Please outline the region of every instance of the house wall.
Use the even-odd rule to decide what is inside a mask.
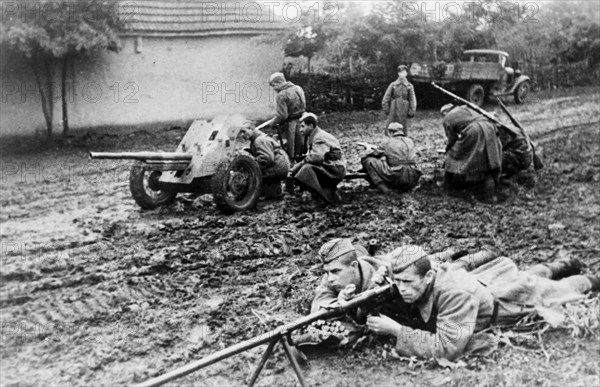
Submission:
[[[142,124],[186,120],[197,118],[210,118],[218,114],[239,113],[251,119],[263,119],[274,113],[274,93],[268,85],[268,77],[272,72],[280,70],[283,62],[283,51],[281,46],[265,39],[246,36],[216,36],[212,37],[167,38],[145,37],[141,38],[129,37],[122,38],[123,50],[119,53],[103,52],[73,61],[68,78],[69,124],[73,129],[101,126]],[[45,130],[45,123],[35,79],[30,65],[19,55],[10,54],[3,51],[0,60],[0,79],[2,86],[0,117],[0,135],[32,133]],[[62,119],[60,91],[60,78],[55,73],[53,94],[55,131],[60,132]]]

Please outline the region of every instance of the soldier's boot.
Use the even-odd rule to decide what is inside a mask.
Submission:
[[[394,192],[394,190],[385,183],[383,182],[379,182],[381,183],[377,184],[377,188],[381,193],[388,194],[393,194]]]
[[[289,177],[288,176],[285,180],[285,191],[289,194],[294,194],[294,183],[293,178]]]
[[[600,290],[600,273],[598,273],[594,275],[588,275],[584,276],[591,282],[592,288],[591,286],[591,291],[596,291]]]
[[[496,183],[492,177],[488,175],[485,179],[483,183],[482,190],[481,194],[482,193],[483,197],[489,200],[493,199],[495,195],[496,191]]]
[[[564,258],[554,262],[545,265],[551,272],[551,279],[559,279],[567,277],[574,275],[580,274],[584,266],[582,262],[576,258]]]
[[[454,264],[462,266],[466,271],[471,271],[495,259],[500,255],[498,251],[488,250],[483,250],[476,253],[464,255],[454,261]]]

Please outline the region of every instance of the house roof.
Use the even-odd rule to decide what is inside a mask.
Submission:
[[[240,0],[236,1],[228,0],[159,0],[127,1],[120,1],[119,16],[124,25],[123,30],[123,35],[162,36],[194,36],[244,34],[255,35],[272,31],[281,31],[291,26],[290,20],[285,20],[281,8],[279,12],[272,4],[278,4],[272,2]]]

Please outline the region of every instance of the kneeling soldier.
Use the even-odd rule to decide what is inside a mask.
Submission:
[[[317,126],[317,116],[312,113],[305,113],[300,119],[300,131],[304,138],[306,144],[307,154],[302,161],[294,165],[290,171],[290,175],[299,186],[312,192],[329,204],[333,203],[337,186],[342,180],[346,173],[346,161],[343,155],[339,141],[332,135]]]
[[[422,173],[418,168],[415,161],[417,151],[413,141],[404,134],[401,124],[393,122],[388,126],[387,131],[390,137],[388,141],[384,143],[383,149],[375,149],[361,159],[361,163],[367,174],[367,180],[376,186],[382,193],[391,193],[393,188],[403,191],[408,191],[416,186]]]
[[[249,141],[250,141],[250,152],[260,166],[263,178],[263,193],[268,197],[277,197],[281,196],[281,183],[287,176],[290,166],[289,158],[278,142],[259,130],[252,130],[248,128],[243,128],[240,132],[240,136]]]

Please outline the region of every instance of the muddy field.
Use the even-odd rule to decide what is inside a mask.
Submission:
[[[443,160],[436,150],[445,144],[437,111],[420,111],[410,131],[420,151],[421,166],[428,177],[414,193],[390,197],[379,194],[362,181],[343,182],[341,204],[323,210],[314,206],[309,197],[287,197],[280,201],[261,201],[253,212],[224,216],[216,210],[209,196],[179,195],[173,206],[142,212],[135,204],[128,191],[128,162],[87,160],[88,150],[173,150],[185,131],[181,128],[147,128],[123,133],[93,132],[70,139],[67,144],[47,150],[35,150],[28,141],[5,141],[2,145],[1,219],[2,257],[0,296],[2,336],[0,384],[4,386],[39,385],[114,386],[144,381],[260,333],[282,321],[289,321],[305,314],[320,273],[314,254],[325,241],[335,237],[348,237],[361,244],[376,237],[386,252],[403,243],[419,243],[434,251],[451,247],[475,250],[491,245],[524,265],[571,255],[586,263],[586,272],[600,271],[600,136],[598,88],[545,96],[525,105],[508,105],[542,148],[546,167],[537,177],[536,187],[521,185],[504,192],[500,204],[484,204],[467,194],[449,195],[436,186],[435,175]],[[549,330],[531,340],[507,341],[488,359],[468,359],[452,369],[394,356],[388,341],[369,338],[353,349],[310,352],[305,374],[309,385],[600,385],[600,343],[589,338],[573,338],[569,330]],[[341,138],[351,169],[359,169],[357,141],[382,142],[381,112],[357,112],[324,116],[322,126]],[[178,380],[174,385],[241,385],[249,378],[263,351],[260,347]],[[260,377],[258,385],[295,385],[296,379],[281,350],[277,350]],[[256,315],[271,318],[265,326]]]

